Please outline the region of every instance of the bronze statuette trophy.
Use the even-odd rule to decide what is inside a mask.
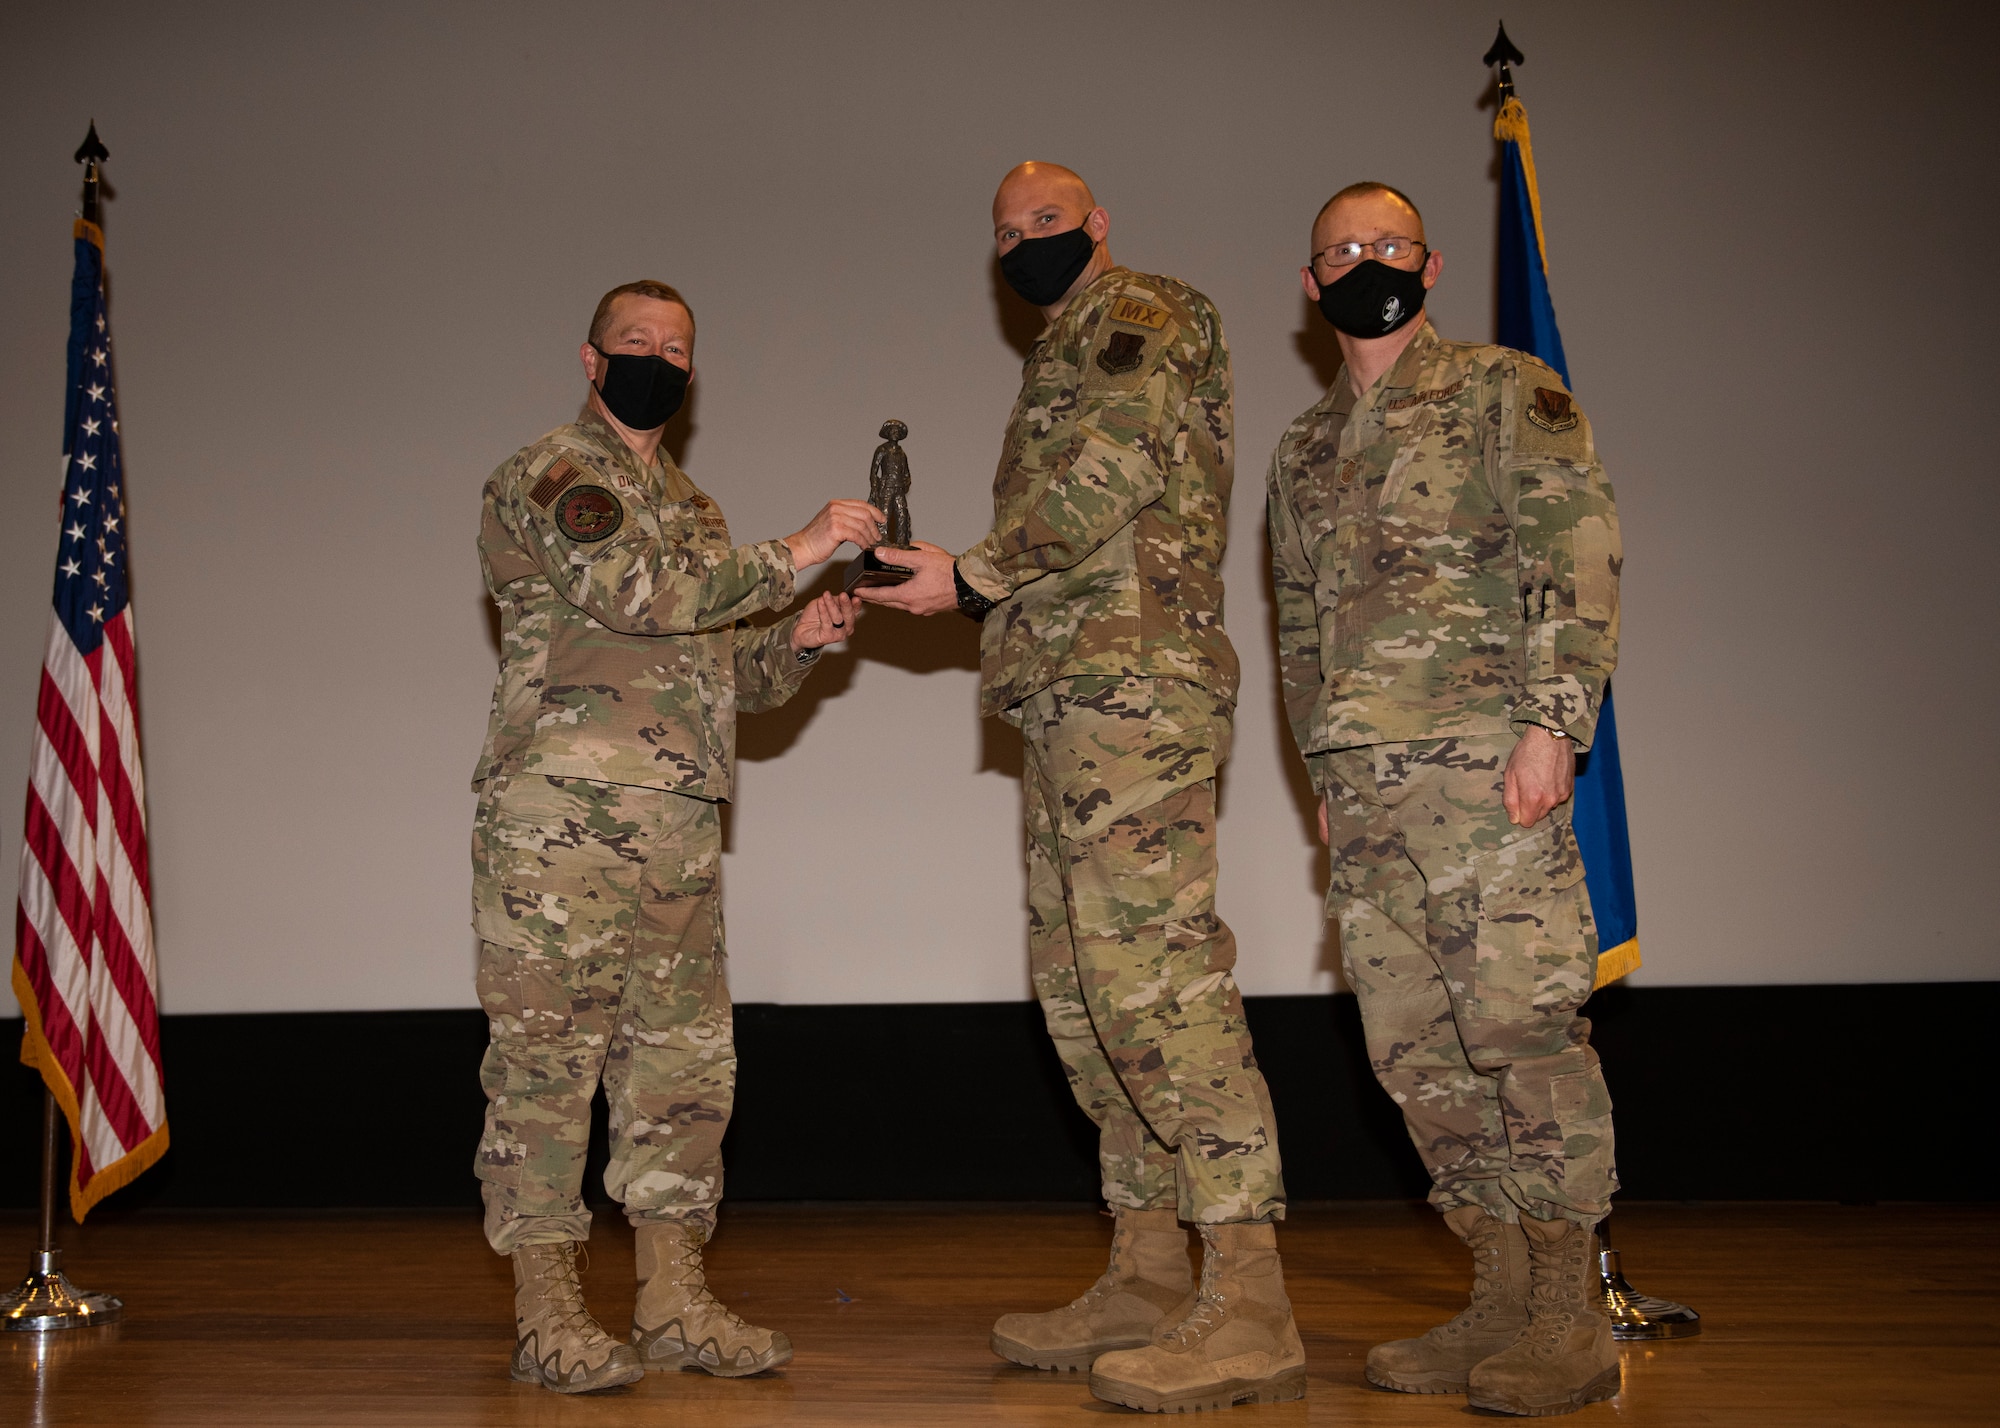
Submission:
[[[908,459],[899,443],[909,433],[905,423],[891,418],[881,426],[880,434],[885,440],[876,449],[871,463],[869,501],[887,515],[886,524],[881,526],[884,546],[909,549],[912,534],[908,498],[911,477]],[[870,549],[851,562],[845,576],[845,588],[850,593],[861,587],[899,584],[911,578],[914,570],[884,562]]]

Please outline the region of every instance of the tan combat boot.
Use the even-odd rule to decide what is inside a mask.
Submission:
[[[1521,1228],[1475,1206],[1455,1208],[1444,1216],[1446,1223],[1474,1252],[1474,1280],[1469,1306],[1454,1318],[1418,1337],[1379,1344],[1368,1353],[1365,1377],[1378,1386],[1411,1393],[1453,1393],[1466,1391],[1471,1368],[1514,1343],[1530,1321],[1527,1303],[1530,1286],[1528,1242]]]
[[[1198,1296],[1189,1315],[1143,1348],[1108,1353],[1096,1360],[1089,1387],[1096,1398],[1148,1412],[1187,1412],[1304,1398],[1307,1387],[1304,1355],[1285,1290],[1272,1224],[1242,1223],[1203,1227],[1204,1261]]]
[[[1053,1370],[1087,1370],[1098,1356],[1109,1351],[1146,1345],[1158,1330],[1179,1321],[1167,1316],[1187,1306],[1194,1289],[1187,1238],[1173,1209],[1138,1210],[1117,1207],[1109,1266],[1090,1289],[1067,1306],[1042,1313],[1004,1314],[994,1325],[989,1344],[998,1356],[1026,1367]]]
[[[517,1341],[509,1373],[516,1381],[537,1383],[561,1393],[581,1393],[634,1382],[644,1375],[635,1351],[607,1335],[586,1309],[576,1268],[574,1241],[517,1248],[511,1256],[515,1274]]]
[[[1469,1375],[1468,1404],[1479,1409],[1525,1416],[1560,1415],[1617,1395],[1620,1387],[1620,1360],[1609,1319],[1598,1308],[1592,1231],[1567,1219],[1544,1221],[1525,1216],[1520,1221],[1528,1243],[1532,1286],[1529,1298],[1530,1321],[1517,1342],[1475,1366]]]
[[[700,1369],[717,1376],[740,1377],[776,1368],[791,1361],[793,1348],[786,1334],[750,1325],[720,1304],[706,1286],[699,1250],[707,1238],[707,1227],[698,1222],[662,1221],[640,1224],[636,1230],[636,1266],[639,1285],[631,1339],[646,1370]]]

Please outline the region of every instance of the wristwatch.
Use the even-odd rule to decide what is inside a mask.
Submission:
[[[998,603],[982,595],[967,583],[954,562],[953,575],[958,609],[969,618],[981,622]]]

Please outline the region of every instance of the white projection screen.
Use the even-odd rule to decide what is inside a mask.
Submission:
[[[1379,177],[1415,195],[1447,264],[1432,310],[1446,336],[1491,336],[1496,203],[1485,4],[910,4],[95,5],[83,45],[73,7],[31,0],[0,14],[0,453],[0,857],[12,878],[53,559],[76,144],[93,118],[108,147],[110,303],[124,433],[163,1000],[166,1012],[471,1006],[468,777],[482,737],[497,648],[473,550],[480,484],[494,465],[578,406],[577,346],[599,293],[641,275],[680,285],[699,318],[694,394],[668,444],[747,541],[792,531],[830,494],[861,494],[880,421],[907,421],[917,533],[958,550],[976,539],[1032,316],[995,280],[987,205],[1003,171],[1030,156],[1080,169],[1110,212],[1118,260],[1185,278],[1217,301],[1235,354],[1237,459],[1226,611],[1245,677],[1223,807],[1221,896],[1250,994],[1330,990],[1338,951],[1318,916],[1325,863],[1274,689],[1262,479],[1277,434],[1330,380],[1333,344],[1296,280],[1315,208],[1345,182]],[[1994,977],[1995,582],[1984,550],[2000,514],[1982,333],[1994,327],[1995,134],[1985,77],[1996,21],[1982,6],[1734,5],[1582,6],[1521,0],[1506,9],[1535,140],[1555,296],[1574,378],[1620,500],[1628,562],[1619,703],[1647,985],[1902,981]],[[877,612],[785,712],[747,719],[725,871],[735,997],[791,1003],[1001,1000],[1027,996],[1016,734],[977,719],[974,628]]]

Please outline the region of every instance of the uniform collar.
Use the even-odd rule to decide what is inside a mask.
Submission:
[[[1374,406],[1390,395],[1406,392],[1420,385],[1420,378],[1436,353],[1441,341],[1426,315],[1417,333],[1392,365],[1367,392],[1356,398],[1348,381],[1345,362],[1336,375],[1328,394],[1328,411],[1351,412],[1358,406]]]
[[[685,499],[693,489],[692,484],[678,468],[663,445],[657,450],[655,464],[651,467],[642,466],[636,455],[625,443],[622,437],[586,405],[575,424],[575,429],[594,446],[598,448],[644,489],[662,492],[671,500]]]

